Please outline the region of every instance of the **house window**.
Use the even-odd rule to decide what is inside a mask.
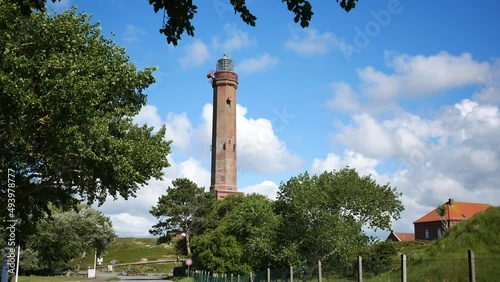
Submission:
[[[430,239],[429,233],[429,229],[425,229],[424,233],[425,231],[425,239],[428,240]]]
[[[441,228],[437,228],[437,238],[440,238],[442,234],[442,229]]]

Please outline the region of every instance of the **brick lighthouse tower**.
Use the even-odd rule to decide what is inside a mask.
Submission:
[[[224,54],[222,58],[218,60],[215,73],[209,73],[208,77],[212,79],[213,95],[213,115],[212,134],[211,157],[211,182],[210,191],[215,190],[218,199],[222,199],[228,195],[238,193],[236,185],[237,181],[236,120],[236,91],[238,87],[238,77],[234,70],[234,65],[232,60]]]

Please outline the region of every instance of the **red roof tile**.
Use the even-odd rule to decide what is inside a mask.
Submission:
[[[414,233],[409,233],[397,232],[393,232],[394,235],[401,241],[414,241],[415,239],[415,237]]]
[[[451,200],[443,204],[446,206],[446,211],[445,220],[465,220],[470,218],[475,215],[475,214],[486,210],[492,206],[488,204],[473,203],[461,202],[455,202]],[[439,221],[441,220],[437,212],[437,208],[430,212],[414,222],[415,223],[428,222]]]

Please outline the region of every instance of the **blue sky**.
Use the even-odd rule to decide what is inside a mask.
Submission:
[[[165,169],[165,181],[153,180],[129,201],[111,199],[99,209],[111,217],[116,230],[122,236],[148,236],[148,230],[156,221],[147,213],[174,178],[187,177],[208,189],[210,181],[210,149],[212,90],[206,76],[224,52],[233,59],[240,83],[237,94],[238,111],[238,187],[240,191],[262,193],[274,199],[280,182],[305,171],[316,173],[351,166],[363,174],[369,174],[381,184],[389,183],[400,191],[405,209],[400,220],[393,223],[394,231],[413,232],[413,222],[449,198],[461,201],[500,204],[500,39],[498,32],[500,21],[496,13],[500,7],[498,1],[428,1],[404,0],[376,1],[360,0],[355,9],[348,13],[340,9],[336,1],[312,1],[314,15],[309,28],[303,29],[293,22],[293,16],[280,1],[248,1],[249,8],[257,17],[257,27],[246,26],[231,10],[227,0],[194,1],[199,8],[193,22],[196,28],[194,39],[185,35],[177,47],[167,45],[165,38],[158,32],[162,23],[162,13],[156,14],[146,1],[124,1],[116,0],[82,1],[70,0],[49,6],[59,11],[77,4],[79,11],[93,14],[93,21],[99,21],[104,34],[126,49],[131,61],[139,67],[158,66],[155,84],[148,89],[148,104],[136,118],[136,122],[156,126],[167,125],[167,138],[173,140],[171,166]]]

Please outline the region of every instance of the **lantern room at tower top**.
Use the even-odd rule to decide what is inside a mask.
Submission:
[[[232,60],[225,54],[224,54],[222,58],[218,60],[216,70],[219,71],[227,71],[234,72],[234,64]]]
[[[231,194],[241,194],[237,189],[237,152],[236,148],[237,144],[236,135],[236,91],[238,87],[238,77],[234,70],[234,63],[225,53],[222,58],[218,60],[215,73],[211,72],[206,76],[212,80],[213,96],[213,110],[212,133],[211,160],[211,180],[210,191],[216,190],[217,199],[222,199]]]
[[[232,60],[225,54],[224,53],[223,57],[218,60],[216,67],[216,72],[214,73],[209,73],[208,78],[212,78],[212,82],[215,82],[215,80],[220,79],[226,79],[233,80],[238,83],[238,76],[234,71],[234,64]]]

